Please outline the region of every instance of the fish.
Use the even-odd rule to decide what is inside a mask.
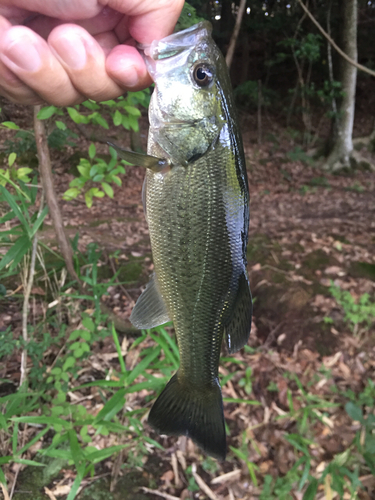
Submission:
[[[252,300],[248,278],[246,257],[249,221],[249,192],[243,148],[228,70],[223,56],[211,36],[212,28],[210,22],[202,22],[189,28],[142,47],[148,70],[155,83],[149,109],[149,131],[147,155],[123,150],[111,144],[124,159],[146,168],[143,197],[146,218],[148,223],[155,272],[133,309],[129,320],[139,329],[149,329],[173,320],[180,356],[180,366],[152,406],[147,421],[160,434],[189,436],[206,454],[223,461],[226,455],[226,437],[222,395],[218,375],[220,353],[224,336],[229,353],[235,353],[248,342],[252,319]]]

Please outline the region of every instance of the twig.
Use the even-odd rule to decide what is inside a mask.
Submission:
[[[363,71],[371,75],[371,76],[375,76],[375,71],[372,70],[358,63],[347,55],[334,41],[315,18],[307,8],[301,0],[297,0],[303,9],[315,25],[323,35],[328,41],[343,58],[358,69]]]
[[[4,484],[2,483],[0,483],[0,486],[2,490],[4,498],[4,500],[10,500],[10,498],[7,490]]]
[[[156,495],[166,499],[167,500],[180,500],[180,498],[157,490],[153,490],[149,488],[145,487],[141,487],[142,491]]]
[[[282,321],[274,328],[270,331],[267,337],[265,342],[264,342],[263,346],[260,347],[260,350],[267,350],[268,348],[272,343],[275,339],[276,334],[279,330],[284,324],[284,322]]]
[[[179,488],[181,486],[181,482],[179,476],[178,466],[178,462],[177,457],[175,453],[172,453],[171,462],[174,475],[175,484],[176,488]]]
[[[217,496],[209,487],[204,481],[198,474],[196,471],[196,464],[192,464],[192,474],[198,485],[205,494],[212,500],[220,500]]]
[[[333,68],[331,44],[328,41],[327,46],[327,55],[328,65],[329,79],[332,86],[333,86],[334,77],[333,74]],[[332,100],[332,109],[334,117],[334,125],[335,133],[338,126],[338,113],[336,99],[333,95]],[[331,20],[332,0],[330,1],[327,13],[327,34],[331,37]]]
[[[258,103],[257,118],[258,138],[258,145],[262,145],[262,83],[261,79],[258,79]]]
[[[235,469],[227,473],[225,473],[212,479],[211,484],[220,484],[228,482],[231,482],[235,480],[239,480],[239,479],[241,475],[241,469]]]
[[[240,0],[240,4],[238,8],[235,25],[230,41],[227,53],[225,58],[228,68],[230,68],[232,61],[234,53],[236,42],[239,34],[240,28],[246,5],[246,0]]]

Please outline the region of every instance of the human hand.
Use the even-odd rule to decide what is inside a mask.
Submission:
[[[172,32],[183,6],[184,0],[79,0],[49,0],[44,2],[39,0],[0,0],[0,95],[7,97],[10,101],[23,104],[39,104],[45,102],[58,106],[65,106],[82,102],[88,98],[98,101],[112,99],[121,95],[127,90],[135,91],[145,88],[151,83],[144,61],[135,46],[135,42],[148,43],[166,36]]]

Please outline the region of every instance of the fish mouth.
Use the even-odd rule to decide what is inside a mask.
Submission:
[[[197,44],[201,39],[206,38],[212,34],[212,27],[211,23],[207,21],[203,21],[186,29],[170,35],[160,40],[156,40],[149,44],[137,44],[137,48],[144,53],[145,58],[150,58],[155,61],[170,58],[182,53],[186,50],[191,50],[191,47]]]

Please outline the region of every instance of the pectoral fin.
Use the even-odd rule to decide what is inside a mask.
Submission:
[[[150,329],[168,322],[170,321],[167,309],[163,299],[159,291],[156,279],[156,275],[154,274],[147,286],[139,298],[131,314],[130,319],[131,323],[137,328],[142,329]]]
[[[161,171],[168,167],[172,166],[170,160],[166,159],[158,158],[150,155],[134,152],[120,147],[108,141],[107,140],[107,144],[114,148],[120,157],[132,164],[142,166],[151,170],[156,173]]]
[[[244,271],[240,277],[237,295],[232,312],[227,324],[225,326],[225,334],[229,353],[234,353],[244,346],[248,340],[251,328],[252,316],[252,299],[248,279]]]

